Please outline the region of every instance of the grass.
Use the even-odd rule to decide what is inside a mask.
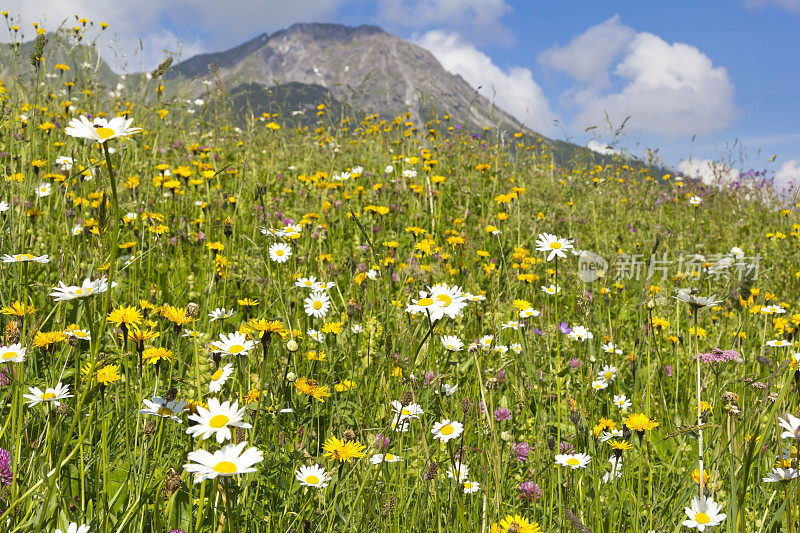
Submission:
[[[781,437],[786,413],[797,413],[796,334],[799,322],[798,212],[760,183],[710,188],[677,176],[655,175],[622,157],[600,167],[583,160],[555,161],[545,144],[505,143],[491,129],[472,136],[444,118],[428,124],[370,116],[358,124],[319,110],[314,126],[294,129],[280,116],[230,118],[221,111],[226,94],[212,89],[200,105],[174,96],[168,106],[160,96],[175,90],[156,76],[117,96],[98,84],[79,56],[54,65],[49,48],[35,69],[21,53],[1,74],[0,156],[5,168],[0,197],[9,207],[0,216],[0,253],[47,255],[50,262],[8,262],[0,265],[3,344],[26,347],[25,361],[5,363],[1,379],[0,521],[6,531],[52,531],[74,521],[99,532],[351,531],[536,531],[594,531],[679,531],[700,484],[693,478],[702,431],[707,496],[723,506],[722,531],[795,531],[800,505],[796,482],[762,483],[775,465],[797,468],[797,441]],[[201,481],[185,468],[201,449],[215,454],[226,444],[243,443],[258,458],[251,472]],[[246,428],[231,428],[230,441],[205,440],[185,432],[211,398],[238,403]],[[145,131],[101,144],[65,134],[71,118],[124,115]],[[580,259],[570,252],[551,261],[535,247],[541,233],[555,234],[608,260],[604,276],[589,282],[579,277]],[[463,309],[437,320],[407,311],[441,282],[471,293]],[[59,282],[74,286],[106,276],[118,285],[106,292],[59,302],[49,295]],[[316,464],[329,475],[325,488],[303,486],[294,475],[300,467]],[[392,401],[420,406],[404,432],[393,430]],[[678,289],[693,289],[720,302],[697,311],[675,298]],[[220,354],[221,334],[245,333],[253,345],[238,354]],[[189,401],[185,410],[139,414],[154,397]],[[555,456],[572,451],[592,457],[584,469],[559,466]],[[735,361],[697,364],[695,354],[735,349]],[[318,297],[295,281],[312,276],[334,284]],[[457,437],[442,443],[431,430],[449,420]],[[471,492],[446,474],[466,463]],[[577,340],[559,327],[586,328],[593,338]],[[209,385],[228,364],[231,373],[217,393]],[[455,335],[465,347],[448,352],[440,338]],[[59,383],[70,386],[68,398],[44,394]],[[618,479],[611,475],[613,454],[623,457]],[[403,461],[371,463],[376,454],[399,456]],[[79,23],[77,34],[88,43],[92,25]],[[75,323],[91,340],[64,335]],[[632,402],[625,411],[614,403],[620,394]],[[274,261],[279,242],[292,252]],[[562,289],[555,297],[541,290],[553,283]],[[618,429],[613,445],[598,436]],[[268,232],[291,224],[290,236]],[[56,162],[59,156],[72,158],[71,169]],[[233,313],[211,321],[218,307]],[[312,298],[325,300],[314,317]],[[698,420],[698,390],[705,409]],[[26,393],[45,401],[31,406]]]

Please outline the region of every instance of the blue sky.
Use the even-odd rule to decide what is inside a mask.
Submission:
[[[608,112],[615,126],[631,116],[614,147],[642,157],[646,148],[657,149],[662,160],[686,173],[732,172],[766,168],[776,173],[781,183],[800,182],[800,0],[755,0],[646,2],[621,0],[613,2],[551,2],[512,0],[269,0],[141,0],[129,6],[107,0],[0,0],[0,7],[20,18],[23,29],[40,20],[48,30],[75,14],[110,23],[116,41],[105,45],[110,59],[110,46],[128,52],[126,69],[150,68],[162,58],[165,50],[183,49],[183,56],[226,49],[260,33],[270,33],[296,22],[338,22],[351,25],[376,24],[390,32],[428,48],[447,69],[459,74],[531,128],[553,137],[604,148],[611,141],[603,116]],[[134,53],[140,37],[146,48]],[[728,166],[712,166],[723,159]]]

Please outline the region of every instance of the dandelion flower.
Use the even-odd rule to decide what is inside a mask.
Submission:
[[[350,462],[354,458],[358,458],[365,457],[363,451],[366,447],[358,442],[352,441],[345,441],[332,436],[323,444],[324,456],[331,460],[337,460],[340,462]]]
[[[531,522],[525,518],[519,515],[508,515],[498,523],[493,524],[489,533],[542,533],[540,528],[537,523]]]

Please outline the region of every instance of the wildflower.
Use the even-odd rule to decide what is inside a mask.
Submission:
[[[62,529],[56,528],[55,533],[90,533],[90,526],[84,524],[80,525],[75,522],[71,522],[65,531],[60,530]]]
[[[81,115],[80,117],[70,120],[69,125],[64,131],[69,136],[80,138],[90,139],[102,144],[108,140],[116,138],[125,138],[133,134],[141,132],[141,128],[131,128],[130,126],[133,120],[122,117],[115,117],[109,121],[105,118],[95,117],[91,123],[86,116]]]
[[[471,494],[477,492],[480,488],[480,483],[467,480],[462,482],[462,487],[464,491],[464,494]]]
[[[463,425],[459,422],[446,419],[439,422],[435,423],[431,431],[434,435],[434,439],[438,439],[445,443],[460,436],[463,431]]]
[[[7,450],[0,448],[0,482],[4,485],[11,485],[14,479],[13,466],[10,454]]]
[[[364,457],[363,450],[367,447],[355,441],[345,441],[331,436],[323,445],[324,455],[329,461],[337,460],[342,463],[346,462],[350,463],[352,459]]]
[[[169,418],[179,423],[183,422],[177,415],[182,413],[185,409],[187,404],[185,400],[177,400],[168,401],[161,397],[153,397],[152,401],[147,399],[143,399],[146,409],[139,410],[139,414],[147,414],[159,416],[165,418]]]
[[[541,530],[537,523],[528,521],[527,519],[519,515],[508,515],[498,523],[493,524],[491,527],[490,533],[541,533]]]
[[[316,287],[316,278],[313,276],[307,277],[309,278],[301,277],[295,281],[295,287],[306,288],[312,290]]]
[[[0,309],[0,313],[4,315],[18,316],[18,317],[22,318],[26,315],[32,314],[36,312],[36,308],[32,305],[26,304],[17,300],[13,302],[10,306],[5,306]]]
[[[520,497],[524,500],[532,501],[540,499],[542,496],[542,491],[540,486],[536,483],[532,481],[527,481],[525,482],[521,482],[519,487],[520,493]]]
[[[144,350],[141,357],[143,361],[157,366],[162,361],[166,361],[170,362],[174,359],[174,355],[172,351],[165,348],[149,348]]]
[[[75,396],[70,394],[69,393],[69,385],[65,385],[59,382],[55,388],[47,388],[43,391],[37,387],[29,387],[29,393],[22,396],[28,400],[27,404],[34,406],[40,403],[50,402],[55,406],[59,408],[60,404],[59,400]]]
[[[315,464],[310,466],[301,466],[295,473],[295,477],[302,485],[317,488],[323,488],[327,487],[327,482],[330,478],[330,474],[326,472],[322,466]]]
[[[700,296],[696,294],[696,290],[688,289],[678,289],[677,294],[675,298],[680,301],[688,304],[695,309],[701,309],[707,307],[711,307],[722,302],[722,300],[716,300],[716,294],[709,297]]]
[[[455,461],[454,465],[449,467],[447,473],[448,478],[455,479],[460,481],[464,481],[468,479],[469,473],[469,469],[468,465],[460,461]]]
[[[36,333],[34,338],[33,347],[42,347],[47,350],[51,348],[51,346],[59,342],[66,340],[66,335],[61,331],[42,332],[40,331]]]
[[[541,288],[542,292],[543,292],[549,295],[553,295],[557,294],[561,292],[561,288],[560,285],[554,285],[552,284],[548,286],[542,286]]]
[[[321,292],[314,292],[304,300],[304,309],[307,315],[319,318],[325,317],[331,305],[331,301],[327,293]]]
[[[292,254],[291,248],[288,244],[284,243],[275,243],[270,246],[268,251],[270,259],[278,263],[283,263],[287,261]]]
[[[233,314],[233,310],[227,310],[224,308],[216,308],[207,315],[210,317],[209,323],[218,320],[223,320],[232,316]]]
[[[569,332],[569,337],[575,340],[578,340],[582,342],[586,340],[590,340],[594,338],[592,333],[588,329],[583,326],[576,326]]]
[[[398,415],[398,419],[405,419],[418,418],[424,412],[420,405],[413,403],[403,406],[402,402],[393,399],[391,403],[392,407],[392,411]]]
[[[695,483],[700,484],[701,482],[701,474],[699,469],[693,469],[691,476]],[[702,473],[702,483],[704,487],[708,481],[709,477],[708,473],[704,469]]]
[[[440,337],[440,339],[442,344],[447,351],[458,352],[462,350],[464,343],[458,337],[450,335],[444,335]]]
[[[585,468],[591,461],[591,457],[587,454],[583,453],[568,453],[566,454],[559,454],[555,456],[556,464],[569,467],[573,469]]]
[[[233,364],[227,364],[223,367],[218,369],[212,374],[210,383],[209,384],[209,391],[212,393],[218,393],[221,389],[224,384],[233,372]]]
[[[75,339],[88,341],[91,340],[91,336],[90,332],[83,329],[76,324],[72,324],[67,327],[62,333],[71,339],[75,337]]]
[[[788,438],[795,439],[799,430],[800,432],[800,418],[796,417],[791,414],[787,413],[786,418],[779,417],[778,419],[779,425],[783,428],[787,430],[781,434],[781,438]]]
[[[600,379],[592,381],[591,385],[590,385],[592,389],[597,390],[602,390],[607,388],[608,386],[608,382],[604,379]]]
[[[122,330],[128,329],[132,326],[135,326],[140,324],[143,318],[139,310],[131,306],[126,307],[122,306],[112,311],[107,317],[107,321],[112,323],[119,327],[125,328]]]
[[[529,444],[523,441],[518,443],[514,445],[511,449],[514,454],[516,459],[521,463],[526,461],[530,453],[531,448]]]
[[[325,402],[325,398],[329,397],[330,393],[327,386],[321,386],[314,380],[309,380],[304,376],[297,379],[294,383],[299,392],[312,397],[323,403]]]
[[[5,362],[9,362],[20,363],[24,361],[26,357],[26,353],[27,349],[22,347],[20,343],[16,343],[9,346],[4,346],[0,347],[0,361]]]
[[[614,404],[619,408],[624,411],[631,407],[632,403],[625,395],[615,395],[613,399]]]
[[[248,340],[244,333],[235,332],[227,335],[221,334],[219,335],[220,341],[213,344],[213,352],[228,355],[245,355],[256,346],[253,341]]]
[[[48,183],[41,183],[37,188],[35,192],[36,195],[41,198],[49,196],[51,192],[51,185]]]
[[[696,528],[700,531],[704,531],[708,527],[713,527],[718,525],[724,521],[727,515],[720,512],[722,507],[711,499],[701,498],[695,495],[689,507],[684,508],[688,519],[681,524],[689,528]]]
[[[229,444],[213,454],[204,450],[193,451],[188,454],[188,459],[195,462],[183,465],[186,471],[195,473],[195,483],[199,483],[207,479],[214,479],[219,476],[229,477],[234,475],[253,472],[257,470],[252,466],[263,461],[263,453],[255,447],[245,448],[248,442],[242,442],[238,444]]]
[[[789,468],[784,469],[782,468],[773,468],[771,473],[767,473],[767,477],[762,478],[762,481],[770,483],[773,482],[778,482],[789,481],[796,478],[800,477],[800,470]]]
[[[565,251],[573,248],[572,241],[573,240],[563,239],[551,234],[544,233],[540,234],[536,242],[536,250],[542,252],[548,253],[546,260],[551,261],[556,257],[565,258],[567,257]]]
[[[793,344],[789,341],[783,340],[777,339],[779,340],[771,340],[766,342],[766,345],[772,347],[787,347],[792,345]]]
[[[384,462],[388,463],[399,462],[404,461],[400,457],[390,453],[384,454],[376,454],[371,457],[370,461],[373,465],[377,465]]]
[[[641,437],[645,432],[653,429],[659,425],[659,423],[652,419],[641,413],[637,413],[629,416],[625,421],[625,425],[632,431],[636,431],[639,435]]]
[[[37,256],[27,253],[23,253],[19,254],[13,255],[4,254],[2,258],[2,262],[6,263],[19,262],[34,262],[42,264],[49,263],[50,260],[48,255]]]
[[[198,406],[196,414],[189,415],[189,420],[195,422],[187,428],[187,433],[195,437],[202,437],[204,441],[213,434],[219,444],[232,438],[230,427],[247,429],[252,427],[249,423],[242,422],[245,408],[238,409],[238,402],[234,401],[232,405],[229,400],[222,403],[216,398],[209,398],[208,407]]]
[[[96,371],[96,379],[99,384],[106,386],[111,383],[113,383],[121,379],[121,377],[118,371],[119,369],[119,365],[107,365],[102,367]]]
[[[614,381],[616,377],[617,368],[613,366],[609,365],[604,365],[602,370],[599,372],[600,377],[610,383]]]

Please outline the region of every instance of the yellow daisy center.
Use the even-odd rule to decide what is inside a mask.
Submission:
[[[572,457],[567,460],[567,464],[571,466],[576,466],[581,462],[576,458]]]
[[[44,400],[48,400],[52,399],[56,397],[55,393],[51,392],[45,392],[39,397]]]
[[[209,420],[209,425],[213,428],[218,429],[226,425],[230,420],[227,416],[223,415],[216,415]]]
[[[244,346],[240,345],[241,344],[238,344],[231,346],[228,350],[229,353],[236,354],[240,353],[244,350]]]
[[[471,482],[468,482],[464,483],[464,488],[469,489],[470,489],[474,486],[473,485]]]
[[[697,513],[695,517],[695,521],[699,524],[707,524],[711,521],[710,517],[706,513],[700,512],[701,513]]]
[[[76,296],[77,295],[81,295],[83,294],[83,290],[80,288],[75,291]]]
[[[33,259],[34,256],[30,254],[19,254],[14,258],[20,261]]]
[[[12,359],[16,357],[17,357],[18,354],[16,352],[10,351],[3,354],[2,358],[5,360]]]
[[[237,466],[233,462],[227,461],[221,461],[214,466],[214,471],[223,474],[231,474],[237,472]]]
[[[393,454],[386,454],[384,458],[385,458],[386,461],[392,461],[394,458]]]
[[[452,302],[452,298],[445,294],[439,294],[441,295],[437,295],[436,300],[443,302],[443,303],[445,307],[449,306]]]
[[[284,255],[284,250],[280,249],[276,250],[276,255],[279,256],[279,257]]]
[[[212,376],[212,381],[216,381],[217,380],[222,376],[224,372],[223,369],[219,369],[215,371]]]
[[[451,424],[447,424],[440,429],[440,433],[444,435],[450,435],[454,433],[455,429]]]
[[[318,477],[313,475],[310,475],[306,477],[306,482],[313,485],[316,484],[318,484],[320,480],[319,479]]]
[[[307,280],[303,283],[307,286],[313,286],[313,283],[312,282]],[[311,477],[313,477],[312,475]]]
[[[172,416],[174,414],[172,410],[166,407],[160,407],[157,412],[160,416],[164,416],[164,417],[168,416]]]
[[[562,245],[560,242],[554,242],[550,244],[550,248],[553,249],[561,249]]]
[[[401,410],[401,414],[404,416],[409,416],[411,414],[410,410],[404,408],[404,409]]]
[[[433,304],[435,302],[430,298],[423,298],[418,300],[417,305],[422,306],[429,306]]]
[[[321,301],[318,300],[313,302],[313,307],[316,311],[317,310],[321,309],[322,305],[323,305]]]
[[[105,127],[99,127],[101,128],[96,128],[96,131],[98,135],[101,139],[105,140],[115,135],[115,131],[113,129]]]

